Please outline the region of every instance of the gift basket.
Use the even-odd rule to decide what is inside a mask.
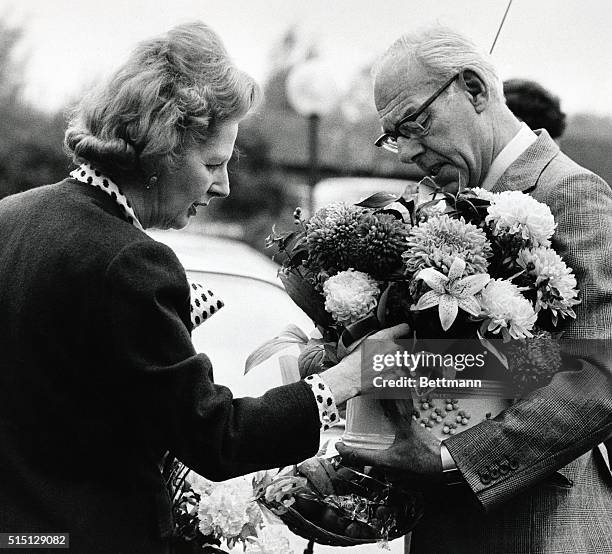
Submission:
[[[279,517],[290,530],[297,535],[320,544],[332,546],[352,546],[380,542],[384,543],[404,535],[412,530],[423,514],[423,505],[420,492],[402,487],[396,483],[392,484],[379,472],[373,468],[351,468],[342,464],[340,458],[336,456],[331,458],[314,457],[296,466],[287,467],[260,483],[256,495],[258,502]]]

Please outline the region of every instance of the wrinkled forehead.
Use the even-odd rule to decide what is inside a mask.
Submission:
[[[430,95],[433,81],[424,68],[406,55],[396,55],[390,57],[384,62],[376,76],[374,84],[374,96],[376,108],[383,127],[392,129],[397,121],[403,116],[419,106]]]

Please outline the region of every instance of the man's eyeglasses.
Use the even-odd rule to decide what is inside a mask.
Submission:
[[[457,73],[447,81],[431,96],[419,107],[414,111],[400,119],[392,132],[387,132],[381,135],[375,142],[375,146],[383,148],[394,153],[398,153],[398,138],[403,137],[408,139],[413,137],[420,138],[428,134],[431,122],[429,114],[424,113],[427,108],[454,82],[461,73]]]

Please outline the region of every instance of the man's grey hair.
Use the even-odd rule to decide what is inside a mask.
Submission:
[[[433,81],[441,83],[463,70],[469,69],[474,71],[482,78],[489,89],[491,97],[503,101],[504,97],[502,82],[497,73],[490,56],[479,48],[472,40],[450,28],[442,26],[436,26],[404,34],[393,43],[375,64],[372,70],[372,76],[374,81],[388,60],[392,58],[400,58],[405,56],[421,64],[429,73]]]

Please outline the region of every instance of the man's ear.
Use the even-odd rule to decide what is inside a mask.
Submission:
[[[470,101],[473,105],[478,114],[484,110],[489,99],[489,91],[487,86],[483,79],[474,70],[467,69],[462,72],[459,80],[469,97]]]

